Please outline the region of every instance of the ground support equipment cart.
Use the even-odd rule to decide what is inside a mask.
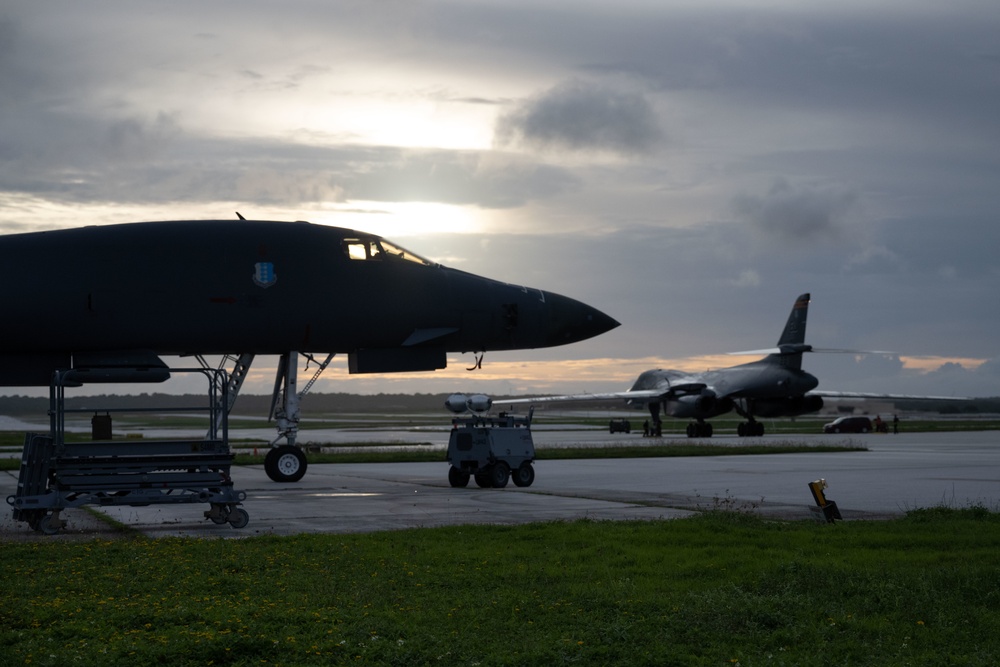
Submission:
[[[532,464],[535,454],[530,425],[533,410],[525,417],[501,413],[498,418],[475,416],[454,418],[448,446],[447,459],[450,464],[448,479],[452,487],[466,487],[471,477],[475,478],[477,485],[483,488],[504,488],[511,478],[518,487],[527,487],[533,483],[535,475]]]

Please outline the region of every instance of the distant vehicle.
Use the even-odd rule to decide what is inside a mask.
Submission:
[[[858,416],[846,416],[837,418],[837,419],[823,426],[823,433],[869,433],[872,429],[872,422],[868,417]]]
[[[609,425],[609,431],[612,435],[617,432],[623,432],[627,434],[631,433],[631,424],[629,420],[625,419],[611,419]]]

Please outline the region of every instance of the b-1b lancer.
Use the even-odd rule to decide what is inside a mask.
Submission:
[[[347,353],[350,373],[421,371],[445,368],[447,352],[483,352],[557,346],[587,339],[619,326],[614,319],[579,301],[543,290],[500,282],[436,264],[379,236],[353,230],[300,222],[249,221],[244,219],[132,223],[0,236],[0,257],[9,280],[0,302],[6,325],[0,331],[0,386],[48,386],[57,370],[76,369],[79,382],[143,382],[167,380],[171,371],[161,356],[194,356],[207,367],[204,355],[223,355],[222,365],[233,364],[229,376],[229,409],[256,355],[280,355],[271,412],[287,444],[272,448],[265,463],[269,476],[278,481],[296,481],[305,473],[306,457],[294,446],[299,417],[296,371],[299,353],[328,355],[317,362],[321,371],[335,354]]]
[[[493,404],[536,403],[563,401],[625,399],[630,406],[647,406],[653,421],[654,432],[659,433],[661,425],[660,412],[671,417],[691,420],[687,428],[687,437],[712,437],[714,428],[706,419],[734,411],[746,419],[737,426],[738,436],[763,436],[765,428],[757,417],[797,416],[819,411],[823,406],[823,397],[950,400],[956,397],[917,396],[817,390],[819,379],[802,369],[802,354],[808,352],[880,353],[851,350],[819,349],[805,343],[806,320],[811,296],[807,293],[797,297],[776,347],[730,354],[767,354],[764,358],[748,363],[701,373],[691,373],[679,370],[653,369],[642,372],[628,391],[619,392],[492,400]]]

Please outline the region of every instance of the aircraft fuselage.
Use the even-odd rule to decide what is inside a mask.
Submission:
[[[445,352],[477,352],[554,346],[582,340],[618,326],[612,318],[578,301],[542,290],[507,284],[429,262],[377,236],[356,231],[306,223],[223,220],[134,223],[0,236],[0,257],[13,280],[1,300],[6,321],[0,335],[0,385],[48,384],[53,367],[67,367],[75,357],[96,358],[135,354],[170,355],[235,353],[281,354],[290,350],[352,354],[352,370],[363,373],[444,368]]]
[[[697,374],[698,381],[706,386],[702,389],[688,392],[670,392],[670,387],[692,376],[684,371],[657,369],[644,372],[633,386],[632,390],[662,389],[667,398],[662,399],[662,412],[671,417],[685,419],[708,419],[732,411],[739,402],[752,401],[754,413],[763,416],[796,415],[811,411],[812,403],[803,402],[803,395],[818,386],[818,378],[800,369],[783,367],[776,354],[759,361]]]

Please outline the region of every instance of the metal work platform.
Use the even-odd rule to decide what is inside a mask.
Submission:
[[[65,388],[79,385],[81,374],[78,370],[56,371],[50,390],[50,434],[26,434],[16,495],[7,498],[15,520],[27,522],[31,528],[49,534],[55,534],[65,525],[59,514],[65,509],[89,504],[143,506],[155,504],[206,503],[211,506],[203,515],[215,523],[241,528],[247,525],[250,516],[240,505],[245,498],[245,492],[235,490],[230,474],[233,458],[228,441],[228,380],[225,371],[210,369],[171,369],[171,373],[190,372],[205,375],[209,384],[207,405],[164,408],[121,409],[67,408]],[[111,412],[185,413],[207,413],[207,435],[201,439],[149,440],[145,439],[113,440],[111,436]],[[73,413],[95,413],[91,422],[94,441],[66,441],[66,416]]]

